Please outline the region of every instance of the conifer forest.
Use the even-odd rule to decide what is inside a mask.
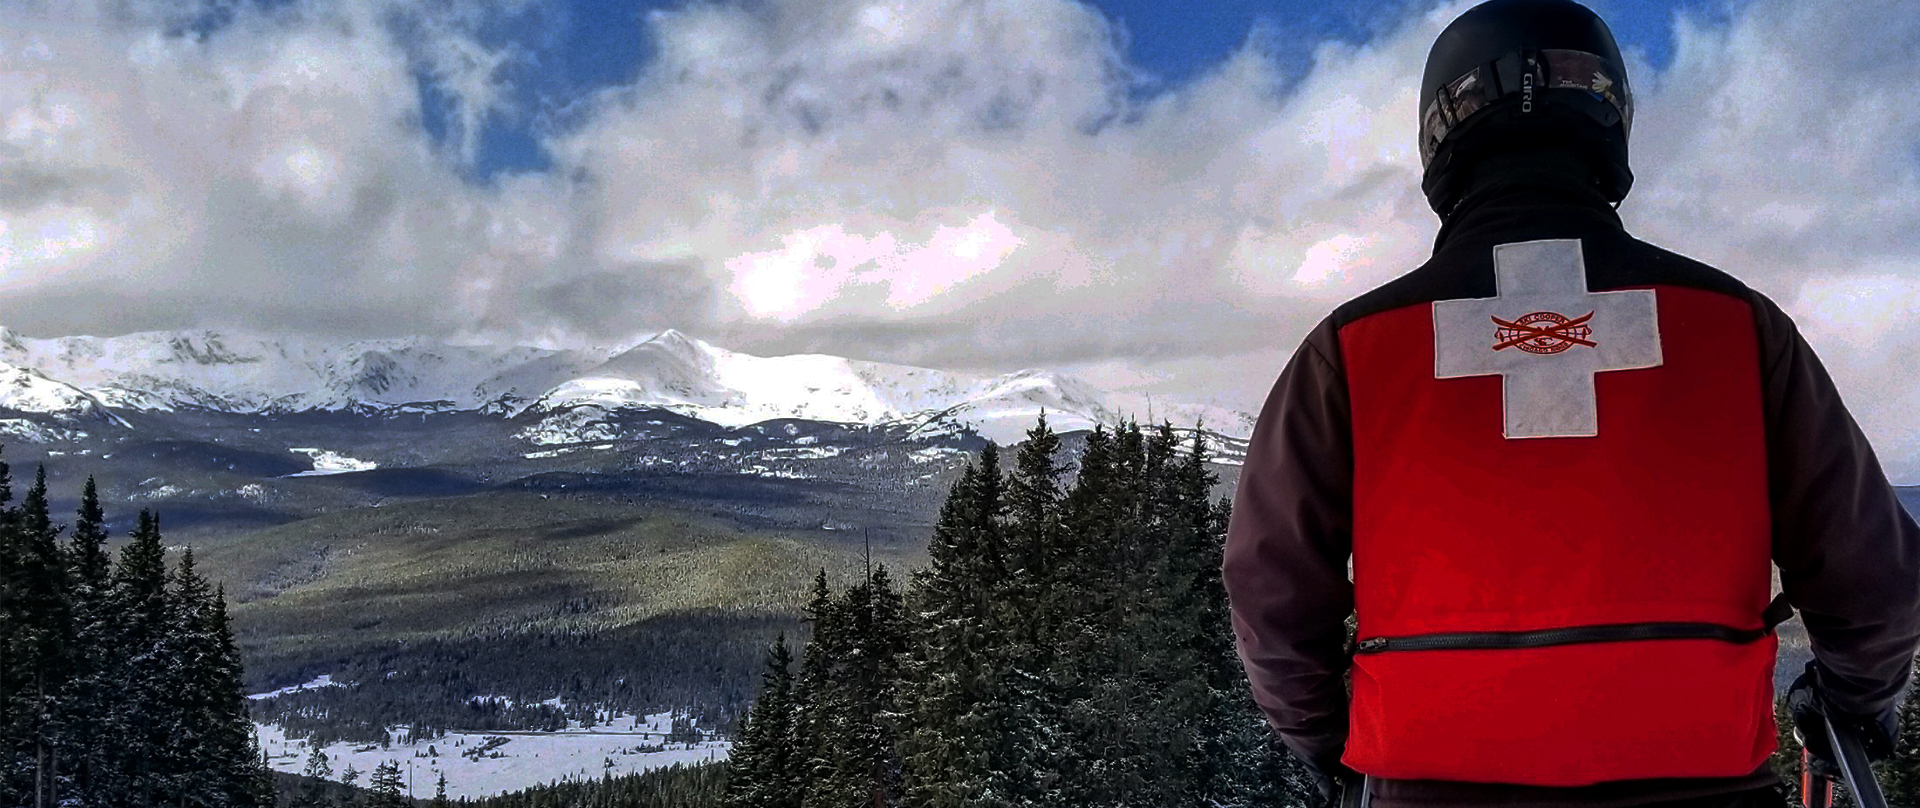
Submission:
[[[49,510],[44,468],[16,505],[8,467],[0,463],[0,726],[6,728],[0,774],[0,806],[53,806],[249,808],[273,804],[273,780],[256,753],[254,733],[241,692],[241,663],[229,625],[224,594],[197,571],[190,548],[170,567],[157,518],[144,510],[116,562],[106,550],[105,520],[92,479],[87,481],[72,528],[55,522]]]
[[[877,565],[858,585],[837,593],[820,577],[806,614],[812,637],[797,651],[782,638],[768,652],[761,693],[735,739],[724,803],[729,808],[821,808],[849,806],[1273,806],[1306,804],[1313,790],[1303,771],[1274,743],[1248,692],[1232,643],[1220,570],[1228,502],[1208,499],[1215,480],[1201,439],[1182,445],[1168,424],[1147,432],[1136,424],[1093,431],[1071,485],[1055,454],[1060,441],[1041,419],[1004,472],[996,449],[989,446],[953,488],[931,537],[929,566],[896,583],[894,573]]]

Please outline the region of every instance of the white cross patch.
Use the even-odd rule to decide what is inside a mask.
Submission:
[[[1507,439],[1553,437],[1589,437],[1598,435],[1598,405],[1594,377],[1599,372],[1657,367],[1663,364],[1655,292],[1647,289],[1589,293],[1581,242],[1575,238],[1501,244],[1493,248],[1497,297],[1435,301],[1432,305],[1435,334],[1435,376],[1437,380],[1499,374],[1503,379],[1504,435]]]

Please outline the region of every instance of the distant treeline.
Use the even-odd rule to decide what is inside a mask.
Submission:
[[[702,728],[730,726],[751,700],[758,661],[766,636],[801,626],[796,619],[775,616],[692,613],[659,617],[616,629],[566,633],[542,631],[453,640],[426,640],[338,661],[328,672],[347,686],[313,688],[257,701],[253,713],[259,721],[281,725],[289,738],[303,738],[323,746],[336,742],[385,743],[389,727],[402,724],[411,738],[436,738],[450,731],[547,730],[564,728],[571,719],[592,727],[616,715],[645,715],[673,711],[689,714]],[[568,672],[557,682],[552,661],[565,659]],[[541,703],[557,697],[565,701],[564,709]]]
[[[677,808],[718,808],[724,789],[728,766],[724,763],[705,763],[686,766],[680,764],[625,776],[573,782],[564,782],[531,788],[495,797],[474,800],[460,799],[450,804],[464,808]]]
[[[0,462],[0,729],[5,729],[0,766],[0,805],[250,808],[273,805],[273,780],[258,755],[241,691],[242,672],[222,593],[196,570],[191,549],[169,570],[156,516],[144,510],[116,565],[105,548],[105,521],[92,477],[87,480],[71,534],[50,519],[44,467],[20,503],[14,506],[9,468]]]
[[[1208,501],[1214,481],[1199,432],[1184,455],[1169,424],[1147,435],[1135,424],[1093,431],[1070,489],[1054,459],[1059,442],[1042,418],[1019,451],[1011,475],[1003,477],[996,448],[989,446],[951,491],[930,542],[931,567],[915,573],[903,594],[882,567],[845,592],[833,593],[822,574],[807,614],[813,630],[796,671],[784,638],[770,648],[761,692],[732,751],[725,803],[730,808],[843,808],[847,806],[1234,806],[1306,804],[1312,789],[1303,771],[1275,745],[1250,696],[1234,651],[1219,571],[1229,508],[1225,500]]]

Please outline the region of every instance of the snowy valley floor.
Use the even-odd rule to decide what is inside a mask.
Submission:
[[[490,796],[560,780],[599,779],[606,771],[616,776],[669,766],[675,763],[690,764],[726,759],[730,743],[666,744],[663,751],[642,751],[662,745],[662,736],[673,726],[670,713],[641,718],[626,716],[590,729],[573,728],[556,732],[449,734],[444,737],[382,747],[377,745],[337,743],[324,748],[337,781],[350,763],[362,776],[358,784],[366,785],[366,773],[387,761],[395,761],[411,784],[412,796],[424,798],[433,796],[438,776],[445,772],[450,798]],[[311,749],[306,740],[287,739],[279,726],[255,724],[259,742],[275,770],[297,774],[306,767]]]

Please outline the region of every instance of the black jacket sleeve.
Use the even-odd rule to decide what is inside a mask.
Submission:
[[[1345,745],[1347,729],[1345,622],[1355,606],[1348,572],[1352,546],[1352,456],[1351,417],[1344,374],[1337,363],[1338,345],[1332,322],[1324,322],[1305,340],[1281,375],[1258,417],[1233,502],[1223,566],[1236,644],[1258,704],[1288,747],[1310,762],[1324,765],[1337,760]]]
[[[1786,597],[1801,613],[1827,696],[1837,707],[1860,716],[1876,716],[1890,709],[1906,682],[1920,638],[1920,529],[1898,500],[1868,442],[1840,398],[1826,370],[1785,313],[1764,295],[1752,294],[1761,351],[1771,512],[1773,524],[1772,550]]]

